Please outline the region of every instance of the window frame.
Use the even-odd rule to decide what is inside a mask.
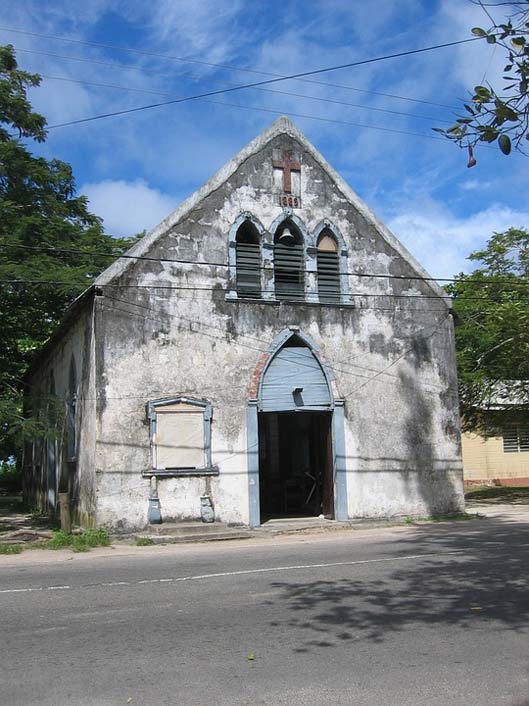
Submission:
[[[509,425],[505,425],[502,429],[502,436],[503,452],[504,454],[517,453],[529,453],[529,443],[527,443],[527,437],[529,437],[529,424],[511,424]],[[511,438],[506,440],[506,434],[511,431]],[[509,444],[514,445],[516,442],[516,448],[506,448]],[[522,435],[525,436],[526,441],[522,444]],[[514,441],[513,435],[514,437],[513,431],[517,437]],[[522,448],[523,446],[527,448]]]
[[[251,218],[245,218],[238,227],[235,234],[235,290],[238,299],[255,299],[257,300],[262,298],[262,242],[261,233]],[[244,249],[248,246],[256,249],[253,255],[255,262],[248,266],[248,263],[240,262],[240,258],[248,260],[249,252],[244,253]],[[244,233],[243,228],[248,228],[255,239],[255,242],[248,242],[243,240],[239,240],[239,235]],[[253,274],[256,286],[252,287],[242,283],[241,279],[244,275],[247,278]]]
[[[212,466],[211,455],[211,439],[212,405],[207,400],[184,396],[169,397],[152,400],[147,403],[147,415],[149,423],[150,451],[150,469],[143,472],[143,476],[175,477],[218,475],[219,471],[217,466]],[[156,468],[155,463],[156,446],[155,437],[157,426],[157,413],[160,408],[181,403],[194,406],[202,409],[204,419],[203,429],[205,465],[197,467],[192,467]]]
[[[76,361],[73,352],[70,359],[68,379],[68,395],[66,403],[66,462],[72,464],[76,462],[78,454],[78,416],[79,412],[78,407],[78,388],[79,384]]]
[[[276,301],[289,303],[294,302],[305,303],[307,299],[307,258],[306,239],[304,234],[292,217],[288,214],[275,228],[273,232],[273,275],[274,297]],[[296,242],[291,245],[283,245],[280,241],[281,235],[286,228],[289,228],[296,238]],[[287,262],[290,258],[294,261],[298,261],[299,266],[293,267]],[[286,282],[291,284],[292,288],[285,287],[285,291],[282,290]]]
[[[316,245],[316,285],[319,303],[323,305],[340,305],[343,299],[342,284],[342,273],[340,247],[338,240],[330,228],[324,227],[320,232],[317,238]],[[327,255],[332,255],[335,268],[335,275],[332,280],[329,277],[330,265],[329,260],[325,261]],[[328,250],[321,247],[322,241],[326,238],[330,239],[334,246],[334,250]],[[331,296],[328,292],[331,288],[331,282],[334,287],[335,291]],[[324,284],[324,277],[328,280]],[[324,268],[327,272],[323,273]]]

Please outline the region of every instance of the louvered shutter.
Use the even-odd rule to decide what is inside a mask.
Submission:
[[[328,384],[324,373],[318,361],[308,347],[287,347],[280,350],[271,362],[266,371],[262,383],[260,405],[261,411],[286,411],[298,409],[318,409],[330,407],[332,402]]]
[[[519,447],[519,451],[525,452],[529,451],[529,427],[518,427]]]
[[[340,303],[340,278],[339,255],[334,252],[318,251],[317,257],[318,293],[320,302],[325,303]]]
[[[278,299],[292,299],[297,300],[304,299],[304,250],[302,245],[296,245],[288,246],[276,243],[274,247],[274,262],[275,292]]]
[[[236,286],[238,295],[243,297],[254,298],[259,298],[261,295],[261,287],[260,283],[261,279],[260,266],[260,249],[259,245],[246,243],[236,243]]]

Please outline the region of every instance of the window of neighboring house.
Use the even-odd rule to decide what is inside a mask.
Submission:
[[[301,232],[291,221],[287,220],[278,227],[274,236],[274,277],[276,298],[284,300],[304,300],[305,280],[305,262],[303,238]]]
[[[69,375],[68,394],[66,405],[66,448],[68,461],[75,461],[77,454],[77,406],[78,402],[77,375],[75,360],[73,354],[70,361]]]
[[[258,232],[254,225],[249,220],[245,220],[238,229],[236,235],[236,288],[238,297],[256,298],[260,298],[261,294],[261,251]]]
[[[211,404],[205,401],[181,397],[169,399],[156,400],[147,404],[150,424],[152,455],[152,467],[156,471],[176,474],[211,469]]]
[[[340,262],[337,242],[332,234],[329,230],[325,229],[320,236],[317,248],[317,268],[318,294],[320,303],[330,303],[339,304],[341,299],[340,274]]]
[[[529,426],[525,425],[512,425],[503,428],[503,449],[505,453],[525,452],[529,452]]]

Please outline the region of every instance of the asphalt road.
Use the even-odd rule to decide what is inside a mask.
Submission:
[[[114,706],[130,704],[145,706],[336,705],[391,706],[518,706],[529,704],[529,523],[498,518],[392,529],[186,547],[135,548],[121,555],[119,548],[86,555],[28,553],[15,557],[0,558],[0,706]]]

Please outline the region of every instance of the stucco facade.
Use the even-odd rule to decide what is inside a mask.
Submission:
[[[452,319],[447,298],[393,235],[385,228],[290,121],[283,117],[266,130],[127,254],[104,271],[29,373],[30,388],[42,389],[53,371],[57,394],[69,395],[62,381],[72,354],[79,372],[76,414],[76,450],[69,482],[78,520],[126,531],[145,526],[155,499],[164,520],[200,518],[201,498],[210,498],[217,521],[255,525],[263,521],[267,487],[277,496],[277,512],[323,512],[338,519],[401,515],[424,516],[463,509],[459,419]],[[244,223],[251,223],[259,259],[252,296],[241,295],[237,270],[237,235]],[[278,288],[278,242],[285,226],[294,232],[303,261],[293,294]],[[204,464],[193,462],[193,449],[176,449],[174,458],[190,457],[178,467],[155,468],[165,452],[156,437],[197,438],[197,414],[204,414]],[[323,302],[319,250],[324,231],[336,243],[337,293],[334,300]],[[53,478],[30,461],[26,474],[28,488],[38,486],[44,500],[48,491],[34,480],[38,474]],[[295,155],[292,182],[287,184],[277,155]],[[303,489],[296,488],[295,459],[304,459]],[[291,432],[294,446],[312,445],[292,457],[286,438]],[[290,456],[289,479],[281,477],[285,454]],[[290,362],[295,366],[272,380],[274,372]],[[264,463],[275,478],[263,486]],[[56,478],[64,474],[64,463],[57,459]],[[320,471],[325,464],[325,478],[309,483]],[[169,418],[166,414],[183,410],[186,416]]]

